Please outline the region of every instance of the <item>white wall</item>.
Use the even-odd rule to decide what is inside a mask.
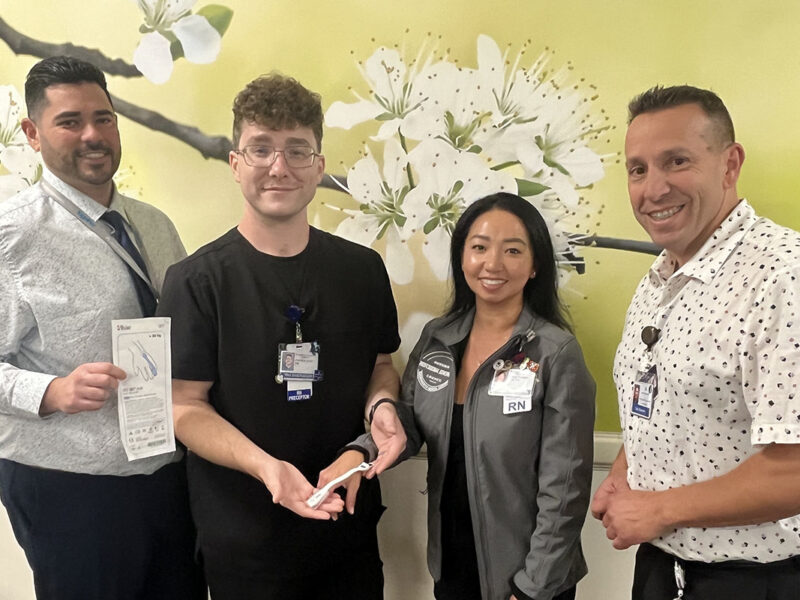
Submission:
[[[32,575],[22,551],[16,543],[5,509],[0,509],[0,600],[34,600]]]
[[[381,521],[379,530],[386,583],[386,600],[432,600],[432,582],[427,571],[425,559],[426,530],[425,523],[427,498],[419,492],[425,488],[426,463],[424,459],[413,459],[381,476],[386,511]],[[613,550],[605,535],[601,525],[589,517],[583,532],[584,551],[589,565],[589,575],[578,585],[578,600],[622,600],[630,597],[630,587],[633,565],[633,549],[622,552]],[[4,510],[0,510],[0,600],[34,600],[32,577],[23,553],[17,545]],[[619,437],[600,434],[596,438],[596,459],[593,488],[605,477],[608,465],[619,447]]]

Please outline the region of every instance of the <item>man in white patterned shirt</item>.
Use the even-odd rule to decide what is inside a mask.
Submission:
[[[0,483],[0,497],[7,510],[16,537],[32,567],[37,598],[51,600],[206,600],[203,576],[194,561],[194,531],[189,514],[184,464],[180,452],[129,462],[121,445],[115,389],[126,373],[111,363],[111,319],[151,316],[156,298],[150,290],[143,293],[127,265],[97,233],[103,218],[117,219],[135,250],[154,288],[160,288],[166,268],[186,255],[172,223],[157,209],[119,194],[111,180],[120,162],[121,149],[117,122],[103,74],[91,64],[67,57],[53,57],[37,63],[28,74],[25,87],[28,116],[21,124],[31,146],[41,152],[45,168],[42,181],[0,204]]]
[[[740,199],[735,189],[744,157],[727,110],[715,93],[688,86],[655,87],[632,100],[625,149],[629,192],[635,217],[654,241],[665,249],[640,283],[629,308],[614,367],[624,445],[594,499],[591,512],[602,522],[616,549],[638,544],[632,598],[652,600],[686,598],[796,599],[800,585],[800,401],[797,395],[800,339],[797,326],[800,321],[800,234],[757,216],[746,200]]]

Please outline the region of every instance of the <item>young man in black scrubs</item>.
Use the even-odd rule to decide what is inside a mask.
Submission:
[[[396,309],[385,267],[376,252],[308,226],[307,209],[324,174],[324,157],[320,154],[323,116],[319,97],[293,79],[274,74],[253,80],[235,99],[231,169],[245,199],[243,216],[238,226],[169,270],[158,314],[172,316],[175,433],[190,450],[188,462],[192,511],[198,528],[199,542],[213,600],[340,598],[383,598],[382,564],[378,555],[376,525],[383,509],[377,480],[355,475],[346,481],[347,501],[332,493],[316,510],[306,506],[316,478],[318,487],[370,457],[368,452],[343,448],[364,431],[363,420],[369,415],[380,454],[369,477],[391,464],[405,446],[405,435],[393,407],[399,383],[389,355],[399,347]],[[293,353],[292,369],[286,368],[285,353]]]

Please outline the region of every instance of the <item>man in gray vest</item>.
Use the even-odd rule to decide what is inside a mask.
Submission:
[[[189,513],[181,451],[128,462],[118,426],[116,388],[126,373],[111,363],[111,319],[153,316],[157,293],[167,267],[186,255],[172,223],[157,209],[119,194],[112,180],[120,162],[121,148],[117,120],[102,72],[88,63],[68,57],[52,57],[39,62],[29,71],[25,88],[28,116],[21,124],[31,146],[41,153],[45,168],[40,182],[0,204],[0,377],[0,496],[33,572],[37,598],[52,600],[104,600],[205,599],[205,584],[193,560],[194,532]],[[111,230],[119,245],[116,252],[108,235]]]

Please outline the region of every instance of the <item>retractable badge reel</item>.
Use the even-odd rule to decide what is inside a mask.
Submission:
[[[653,326],[645,326],[641,333],[641,338],[646,347],[641,367],[637,374],[633,389],[633,401],[631,409],[631,413],[636,416],[647,419],[651,418],[653,403],[658,393],[657,369],[652,357],[652,349],[660,337],[661,330]]]
[[[677,594],[674,600],[684,600],[685,578],[685,572],[683,568],[677,560],[675,560],[674,565],[674,573],[676,584],[677,590]]]
[[[295,344],[279,344],[278,353],[278,373],[275,378],[276,382],[280,384],[286,382],[287,401],[299,401],[312,399],[313,391],[313,382],[323,381],[323,374],[319,367],[320,345],[316,341],[304,342],[300,321],[305,312],[304,308],[292,304],[287,309],[286,316],[295,326]]]
[[[300,322],[305,310],[303,307],[292,304],[286,309],[286,316],[295,326],[295,340],[296,344],[301,344],[303,340]],[[284,382],[284,370],[287,368],[287,351],[285,350],[286,344],[279,348],[278,357],[278,373],[275,377],[276,383],[280,384]],[[293,366],[294,354],[290,352],[291,356],[291,365],[288,366]]]

